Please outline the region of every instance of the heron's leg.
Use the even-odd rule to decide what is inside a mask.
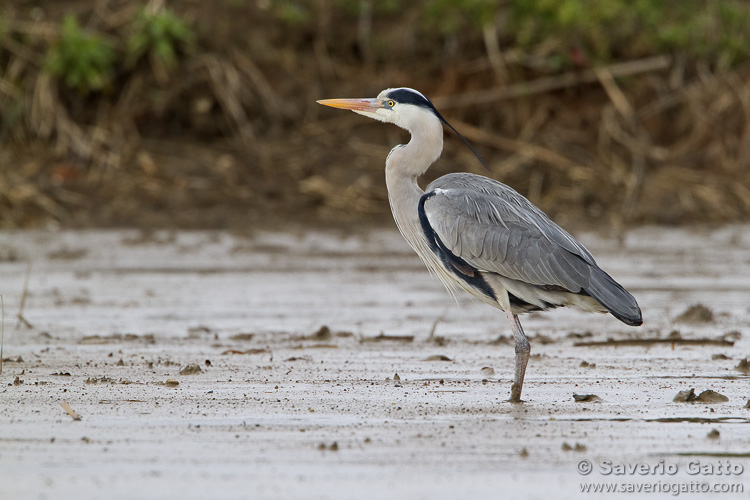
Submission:
[[[507,311],[507,316],[511,326],[515,340],[515,372],[514,381],[511,388],[511,395],[509,401],[515,403],[521,402],[521,393],[523,385],[526,368],[530,355],[530,344],[523,330],[517,315]]]

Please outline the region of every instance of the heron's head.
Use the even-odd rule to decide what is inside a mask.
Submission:
[[[458,132],[437,110],[433,104],[422,93],[410,88],[402,87],[383,90],[376,98],[318,100],[317,102],[326,106],[351,110],[359,114],[387,123],[392,123],[413,133],[426,125],[435,125],[440,126],[441,122],[450,128],[471,150],[486,169],[487,166],[465,137]]]
[[[438,120],[445,121],[432,104],[424,95],[413,89],[403,87],[383,90],[376,98],[350,99],[339,99],[319,100],[318,103],[332,107],[351,110],[359,114],[387,123],[392,123],[411,131],[422,122]]]

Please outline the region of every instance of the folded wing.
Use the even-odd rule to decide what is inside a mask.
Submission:
[[[592,297],[619,319],[628,324],[637,325],[642,323],[640,310],[634,298],[597,265],[593,257],[581,244],[522,196],[508,186],[488,178],[471,174],[449,174],[430,184],[420,204],[424,216],[441,245],[461,261],[480,271],[493,273],[545,289],[563,290],[575,294],[584,294]]]

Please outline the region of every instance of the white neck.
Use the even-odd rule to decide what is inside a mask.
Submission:
[[[427,244],[423,237],[418,215],[418,207],[419,199],[424,193],[417,183],[417,178],[426,172],[432,163],[438,159],[442,151],[443,143],[443,134],[442,125],[438,118],[430,113],[429,119],[414,120],[412,124],[399,124],[411,132],[411,138],[408,144],[398,146],[392,150],[386,161],[386,183],[389,195],[389,200],[394,218],[401,232],[409,244],[414,248]]]

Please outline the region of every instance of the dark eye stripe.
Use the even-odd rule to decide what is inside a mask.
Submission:
[[[423,96],[409,90],[403,89],[398,89],[389,93],[388,97],[402,104],[409,104],[427,108],[435,111],[435,109],[431,102]]]

